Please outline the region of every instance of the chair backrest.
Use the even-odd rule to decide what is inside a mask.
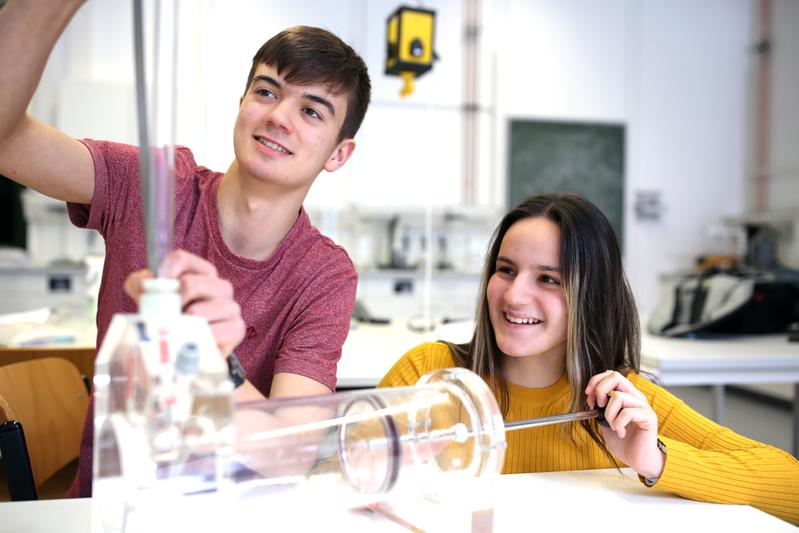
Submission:
[[[37,488],[60,469],[78,456],[82,427],[88,406],[89,398],[85,385],[76,367],[68,361],[58,358],[47,358],[0,366],[0,421],[19,420],[24,430],[35,483]]]

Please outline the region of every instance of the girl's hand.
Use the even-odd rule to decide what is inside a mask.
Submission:
[[[605,417],[611,428],[599,426],[609,450],[623,462],[645,478],[656,479],[661,476],[665,463],[665,456],[657,446],[658,430],[658,418],[645,396],[626,378],[617,371],[610,370],[593,376],[589,381],[585,391],[589,407],[605,407]]]

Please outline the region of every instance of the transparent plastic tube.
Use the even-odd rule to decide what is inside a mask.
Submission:
[[[295,490],[306,496],[317,491],[320,499],[340,508],[371,503],[397,493],[437,493],[468,478],[494,476],[500,474],[504,459],[505,442],[503,421],[493,395],[482,379],[466,369],[444,369],[424,376],[416,386],[348,392],[325,396],[259,402],[237,405],[235,416],[237,434],[230,477],[240,498],[268,494],[273,497],[290,496]]]
[[[95,516],[105,531],[145,531],[175,527],[185,528],[188,523],[205,530],[230,526],[231,515],[241,522],[269,513],[286,517],[302,513],[349,509],[395,497],[444,494],[461,489],[470,480],[492,478],[501,473],[506,445],[503,421],[493,394],[480,377],[465,369],[442,369],[424,376],[416,386],[357,391],[320,396],[250,402],[233,406],[219,369],[180,362],[193,325],[182,318],[166,333],[162,322],[149,318],[144,327],[171,338],[175,372],[165,377],[163,363],[142,336],[142,317],[118,315],[108,335],[119,340],[115,348],[105,344],[98,359],[97,400],[95,415],[95,504],[102,512]],[[192,348],[203,354],[209,340]]]

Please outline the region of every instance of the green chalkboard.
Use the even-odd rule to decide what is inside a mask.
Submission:
[[[624,147],[625,135],[624,126],[618,125],[512,120],[510,124],[509,187],[508,206],[516,206],[527,197],[542,193],[579,193],[598,206],[605,214],[614,228],[621,244],[623,237],[624,209]]]

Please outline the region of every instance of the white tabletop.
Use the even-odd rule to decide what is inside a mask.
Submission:
[[[284,525],[295,531],[312,531],[322,522],[336,531],[408,531],[386,516],[392,514],[406,523],[434,532],[478,531],[471,527],[475,516],[493,528],[479,530],[497,533],[524,531],[616,531],[675,532],[686,531],[763,532],[796,531],[794,526],[748,506],[711,504],[691,501],[643,487],[629,471],[596,470],[589,471],[528,474],[502,476],[469,498],[442,498],[438,501],[409,499],[384,505],[380,514],[363,511],[342,511],[335,516],[313,517],[278,517],[273,511],[267,512],[269,502],[264,499],[261,508],[261,517],[242,525],[235,508],[228,507],[225,522],[239,522],[235,531],[278,530]],[[84,533],[90,530],[91,499],[0,503],[0,529],[5,533]],[[315,507],[311,500],[303,503],[310,512]]]
[[[642,367],[659,377],[664,386],[763,383],[799,383],[799,343],[787,341],[787,335],[758,335],[722,337],[711,339],[689,339],[658,337],[642,331]],[[443,325],[429,333],[416,333],[411,331],[404,320],[395,320],[389,325],[360,324],[352,329],[344,345],[338,368],[338,382],[341,387],[373,387],[399,358],[409,349],[424,342],[444,339],[456,342],[465,342],[470,339],[473,328],[471,321]]]
[[[466,321],[440,325],[434,330],[424,333],[411,331],[405,319],[393,319],[391,323],[383,325],[367,324],[355,324],[351,329],[342,349],[342,356],[337,367],[337,387],[342,388],[359,388],[374,387],[386,373],[400,358],[408,350],[422,343],[443,340],[455,342],[466,342],[470,340],[473,329],[473,322]]]
[[[799,343],[788,341],[787,335],[755,335],[689,339],[660,337],[644,333],[642,337],[642,366],[659,376],[664,385],[696,385],[799,382]]]

